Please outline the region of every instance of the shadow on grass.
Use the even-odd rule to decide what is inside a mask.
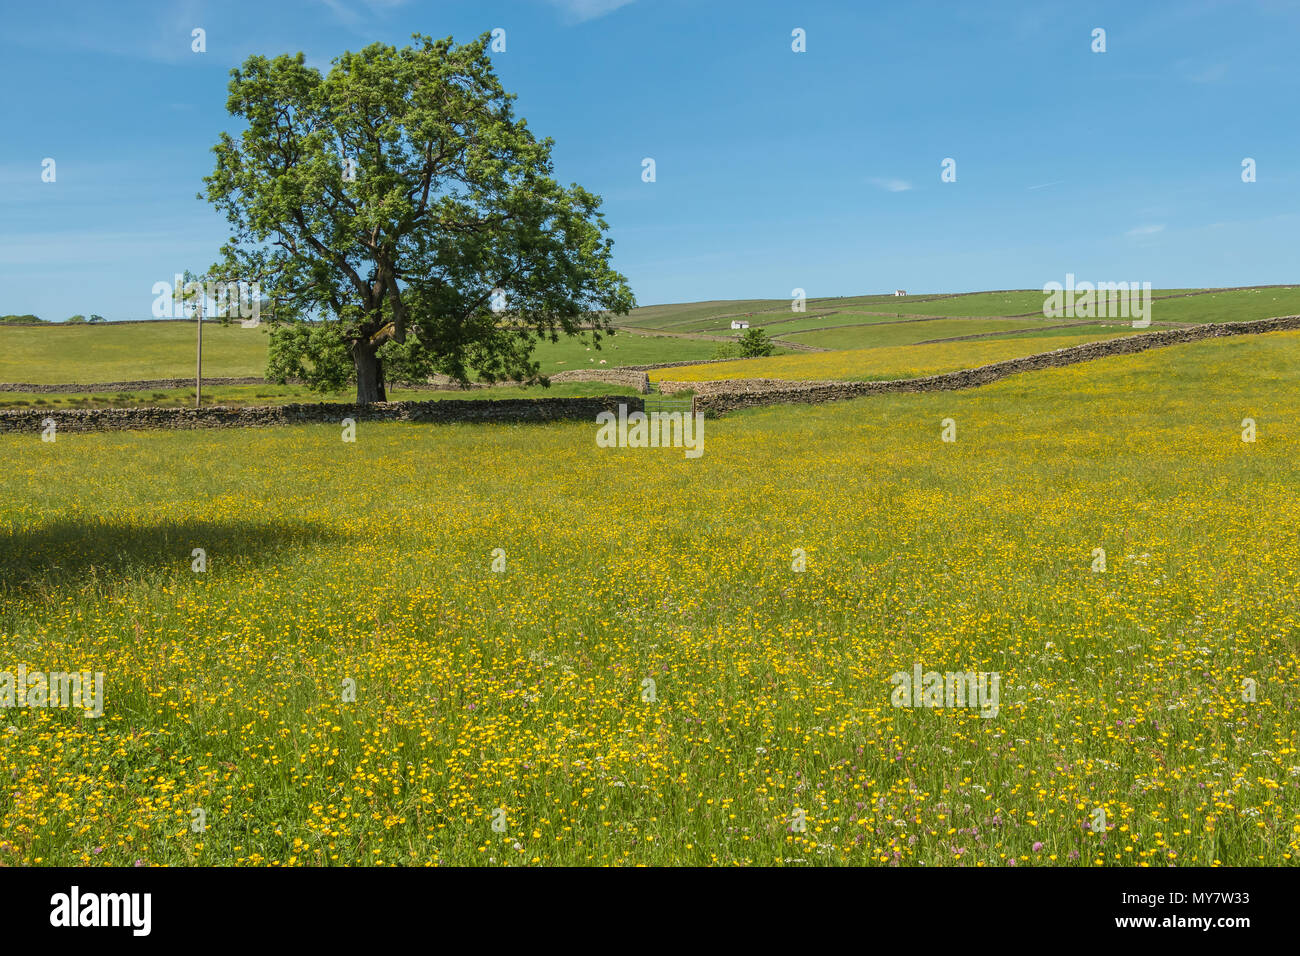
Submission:
[[[304,522],[235,520],[193,520],[137,525],[88,518],[82,520],[64,519],[10,532],[0,531],[0,595],[84,590],[87,586],[110,586],[128,579],[144,581],[178,573],[193,574],[194,549],[204,549],[207,572],[214,575],[234,567],[246,568],[279,563],[288,554],[303,546],[344,540],[344,534]]]

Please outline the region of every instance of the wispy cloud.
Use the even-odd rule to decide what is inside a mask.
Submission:
[[[344,25],[353,27],[366,20],[366,12],[357,10],[355,4],[346,3],[342,0],[320,0],[335,16]],[[408,0],[360,0],[360,5],[368,9],[370,13],[388,11],[404,5]]]
[[[352,25],[356,23],[359,18],[357,13],[338,0],[320,0],[340,21],[348,25]]]
[[[913,188],[911,183],[905,180],[893,178],[873,178],[868,181],[881,189],[891,192],[900,192],[907,191]]]
[[[1194,73],[1188,77],[1191,82],[1204,84],[1216,83],[1225,79],[1228,74],[1228,66],[1223,63],[1218,63],[1210,66],[1203,70]]]
[[[197,0],[178,0],[156,16],[131,20],[108,5],[90,6],[73,18],[47,18],[7,30],[5,39],[33,49],[39,49],[48,57],[70,51],[125,57],[170,65],[183,63],[199,64],[204,60],[192,50],[193,29],[202,27],[206,21],[202,4]]]
[[[1130,238],[1137,238],[1156,234],[1162,232],[1165,228],[1164,224],[1148,225],[1136,227],[1127,231],[1125,235]]]
[[[1028,186],[1026,190],[1037,190],[1057,185],[1063,184],[1065,181],[1054,181],[1046,183]]]
[[[630,4],[634,0],[546,0],[553,6],[560,8],[564,13],[567,19],[572,22],[583,22],[598,18],[626,5]]]

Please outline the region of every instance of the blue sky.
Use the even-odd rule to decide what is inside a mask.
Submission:
[[[505,28],[507,50],[494,56],[498,71],[534,132],[554,137],[557,175],[603,195],[619,270],[628,276],[640,304],[720,298],[809,296],[1041,287],[1072,272],[1089,281],[1151,281],[1157,288],[1295,282],[1300,204],[1300,72],[1294,64],[1300,5],[1294,2],[1061,3],[1051,2],[907,3],[666,0],[456,0],[274,0],[66,2],[7,4],[0,17],[0,313],[31,313],[56,321],[78,312],[120,319],[149,317],[153,283],[209,266],[225,236],[225,222],[196,196],[220,131],[239,129],[224,108],[229,69],[249,55],[303,51],[315,66],[374,40],[403,44],[414,31],[466,40],[495,27]],[[190,52],[193,28],[207,30],[207,53]],[[941,161],[955,158],[957,182],[940,182]],[[1241,162],[1256,160],[1257,182],[1242,183]],[[644,157],[656,159],[656,182],[641,181]],[[56,160],[56,182],[40,181],[45,157]],[[791,51],[794,28],[806,31],[806,53]],[[1106,53],[1091,51],[1096,27],[1106,29]]]

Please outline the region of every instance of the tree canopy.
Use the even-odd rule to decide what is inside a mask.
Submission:
[[[775,345],[766,331],[760,327],[754,327],[744,331],[739,338],[739,350],[742,358],[771,356],[775,351]]]
[[[464,45],[419,35],[404,49],[378,43],[337,57],[327,75],[304,64],[304,56],[251,57],[231,74],[227,111],[248,123],[239,138],[223,132],[205,195],[225,215],[233,230],[209,278],[260,283],[261,295],[272,301],[269,375],[301,377],[319,389],[338,389],[355,380],[358,402],[385,401],[385,368],[409,379],[441,372],[459,381],[542,378],[531,355],[536,342],[590,329],[595,339],[610,331],[610,316],[628,312],[635,304],[626,279],[611,268],[612,247],[597,197],[576,184],[564,187],[554,181],[550,139],[537,139],[519,117],[492,68],[487,34]]]

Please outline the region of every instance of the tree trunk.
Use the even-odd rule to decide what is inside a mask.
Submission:
[[[382,364],[376,353],[378,349],[365,341],[358,341],[351,347],[356,371],[357,385],[357,404],[363,404],[387,401]]]

